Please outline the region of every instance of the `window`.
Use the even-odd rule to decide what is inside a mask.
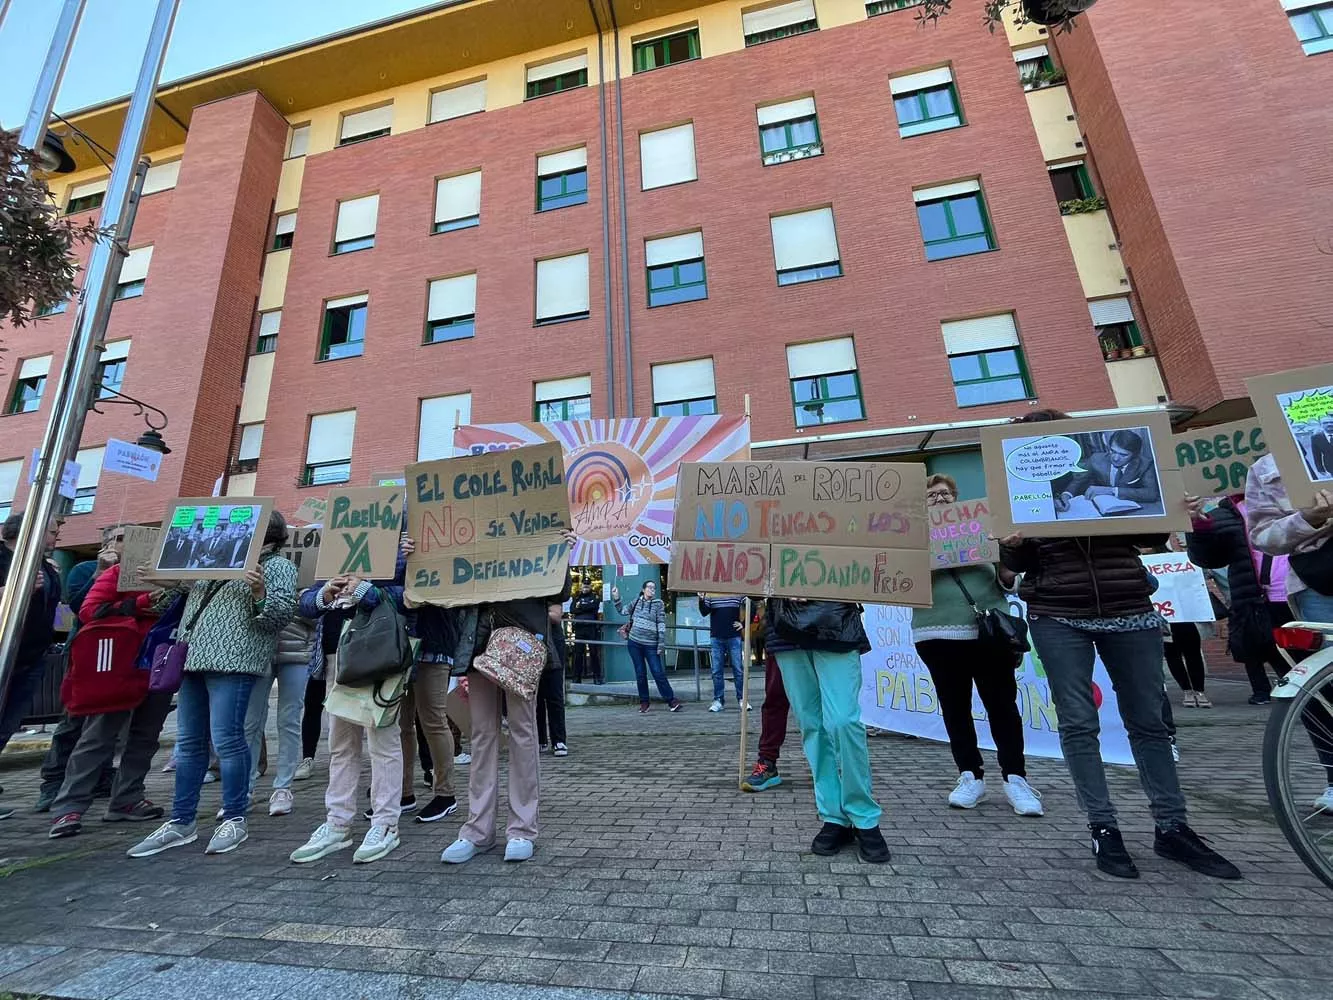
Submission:
[[[702,235],[699,231],[674,236],[647,240],[645,245],[648,307],[661,306],[707,298]]]
[[[259,313],[259,326],[255,350],[256,354],[272,353],[276,351],[278,335],[281,321],[282,309]]]
[[[433,232],[440,233],[478,226],[481,191],[481,170],[439,179],[436,184]]]
[[[1005,313],[973,319],[942,323],[941,327],[947,353],[958,406],[963,407],[1027,399],[1033,396],[1013,314]]]
[[[151,165],[147,170],[141,194],[145,196],[174,188],[177,184],[181,164],[181,160],[177,159],[169,162]]]
[[[536,208],[538,212],[587,203],[588,198],[587,157],[586,146],[566,151],[537,157]]]
[[[801,427],[863,419],[865,414],[853,340],[848,337],[790,346],[786,350],[796,426]]]
[[[693,124],[688,123],[681,125],[640,134],[642,188],[646,190],[697,180]]]
[[[591,380],[589,375],[536,383],[534,391],[534,421],[548,422],[591,418]]]
[[[0,521],[9,517],[12,511],[12,506],[18,490],[23,462],[22,458],[0,462]]]
[[[36,317],[45,317],[64,313],[67,310],[68,300],[61,300],[57,302],[35,311]]]
[[[656,365],[652,366],[652,380],[655,416],[668,416],[710,415],[717,413],[717,407],[713,360],[709,357],[696,360]]]
[[[1122,352],[1132,352],[1134,348],[1142,348],[1144,344],[1128,298],[1120,297],[1088,302],[1091,319],[1097,334],[1104,357],[1109,360],[1122,356]]]
[[[770,221],[778,284],[787,285],[841,276],[842,272],[832,209],[826,207],[802,212],[772,217]]]
[[[822,154],[823,150],[819,131],[814,97],[806,97],[795,100],[757,108],[762,160],[765,165],[772,165]]]
[[[635,42],[632,49],[634,73],[641,73],[669,65],[690,61],[700,58],[699,30],[696,26],[688,29]]]
[[[745,45],[751,46],[818,29],[814,0],[790,0],[785,2],[742,13],[742,22]]]
[[[955,84],[949,66],[890,79],[890,88],[893,99],[901,137],[908,137],[960,127],[964,124]]]
[[[142,296],[153,252],[153,245],[131,249],[122,264],[114,299],[119,300],[133,298]]]
[[[90,513],[93,509],[105,451],[105,446],[77,451],[75,459],[80,468],[75,497],[69,511],[73,515]]]
[[[318,361],[333,360],[363,355],[368,297],[363,294],[327,301],[325,307]]]
[[[867,17],[871,17],[920,5],[923,0],[871,0],[865,4]]]
[[[52,359],[51,355],[26,359],[21,365],[7,412],[11,414],[34,412],[39,409]]]
[[[1043,83],[1055,81],[1056,71],[1046,45],[1037,45],[1013,51],[1013,56],[1017,65],[1020,82],[1025,89],[1031,89]]]
[[[300,158],[307,155],[309,143],[310,127],[308,123],[292,127],[289,132],[287,148],[285,158],[290,159]]]
[[[585,87],[588,82],[588,59],[586,51],[576,55],[540,65],[529,67],[526,74],[526,88],[525,99],[533,99],[564,91]]]
[[[1096,196],[1083,160],[1072,163],[1059,164],[1048,166],[1048,171],[1058,203],[1088,199]]]
[[[356,421],[356,410],[347,411],[311,416],[306,461],[301,486],[319,486],[345,483],[350,481],[352,448]]]
[[[1305,53],[1309,55],[1333,51],[1333,3],[1322,2],[1322,0],[1283,0],[1283,6]]]
[[[421,462],[454,457],[454,432],[456,427],[471,422],[471,393],[458,394],[422,399],[420,405],[419,430],[417,461]]]
[[[105,344],[98,365],[98,384],[99,388],[98,399],[111,398],[121,390],[132,340],[126,339]]]
[[[431,92],[428,123],[432,123],[461,117],[485,111],[486,105],[487,81],[483,79],[444,88]]]
[[[238,473],[252,473],[257,471],[265,424],[261,422],[242,426],[234,470]]]
[[[925,248],[926,260],[931,261],[973,254],[996,249],[995,243],[978,180],[971,180],[913,192]]]
[[[476,273],[429,281],[428,309],[424,343],[429,344],[472,338],[475,332]]]
[[[340,124],[338,145],[343,146],[372,139],[390,134],[392,121],[392,103],[375,108],[344,114]]]
[[[290,249],[293,245],[294,231],[297,219],[297,213],[293,211],[276,216],[273,240],[270,250],[275,251]]]
[[[587,251],[566,256],[538,261],[536,265],[536,299],[535,322],[539,325],[589,318],[589,256]]]
[[[338,203],[333,248],[333,255],[374,248],[379,196],[375,194]]]
[[[66,209],[66,214],[71,215],[93,210],[98,208],[102,205],[110,178],[103,178],[99,180],[71,186]]]

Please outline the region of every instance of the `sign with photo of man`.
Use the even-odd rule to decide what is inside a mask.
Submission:
[[[274,502],[272,498],[179,498],[172,501],[164,519],[153,564],[155,576],[164,579],[231,579],[244,577],[248,571],[256,566]]]
[[[1333,363],[1246,379],[1258,417],[1292,503],[1298,507],[1309,506],[1318,490],[1333,490]]]

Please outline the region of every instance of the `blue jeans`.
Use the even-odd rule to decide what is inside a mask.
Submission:
[[[9,685],[8,696],[4,704],[3,714],[0,718],[0,751],[4,748],[15,733],[32,706],[33,701],[44,677],[46,664],[45,655],[41,654],[31,661],[15,663]]]
[[[640,704],[648,704],[650,700],[645,663],[651,671],[658,690],[662,698],[669,704],[674,702],[676,698],[667,678],[658,650],[654,647],[637,642],[631,639],[628,643],[628,649],[635,671]]]
[[[201,787],[209,763],[209,733],[219,760],[225,819],[241,818],[245,815],[249,793],[250,752],[245,737],[245,722],[251,692],[257,680],[255,675],[196,672],[186,672],[177,699],[177,766],[172,817],[175,822],[195,823]]]
[[[273,782],[273,789],[292,788],[295,771],[301,760],[301,728],[309,670],[306,663],[288,663],[275,668],[278,694],[277,717],[278,745],[276,776]],[[251,757],[250,792],[252,796],[259,776],[260,745],[267,725],[270,696],[275,678],[275,673],[257,678],[250,695],[246,724],[246,739]]]
[[[711,638],[710,663],[714,700],[725,702],[725,669],[727,656],[731,660],[738,703],[744,703],[742,659],[743,649],[743,640],[739,635],[723,639]]]
[[[1310,589],[1306,589],[1290,596],[1289,600],[1293,607],[1298,620],[1322,623],[1333,622],[1333,596],[1324,595]]]

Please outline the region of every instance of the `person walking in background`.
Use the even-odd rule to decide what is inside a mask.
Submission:
[[[553,605],[546,639],[547,649],[547,663],[543,671],[537,695],[536,718],[539,747],[542,754],[549,750],[556,757],[568,757],[565,705],[565,662],[567,647],[564,634],[562,608]]]
[[[573,681],[580,684],[587,675],[596,684],[603,683],[600,648],[594,643],[602,638],[599,625],[602,605],[601,594],[591,584],[585,583],[577,588],[572,599],[572,608],[575,645],[573,655]]]
[[[751,772],[741,783],[741,790],[748,792],[763,791],[781,784],[778,768],[778,761],[785,738],[790,707],[783,684],[781,671],[772,653],[765,656],[765,696],[761,711],[761,730],[756,762]]]
[[[630,619],[621,629],[621,635],[627,639],[628,651],[634,666],[640,703],[639,712],[643,714],[649,711],[651,703],[646,672],[650,669],[660,695],[672,713],[682,709],[667,678],[663,664],[666,642],[665,608],[663,601],[656,597],[657,586],[655,580],[644,583],[638,596],[628,607],[622,603],[618,587],[612,587],[612,601],[619,612]]]
[[[725,670],[727,662],[731,662],[737,701],[746,711],[750,709],[744,690],[742,658],[744,643],[744,597],[719,594],[715,595],[699,595],[700,612],[709,616],[710,640],[710,663],[713,686],[713,699],[709,712],[721,712],[725,705]]]
[[[247,712],[246,733],[252,761],[250,796],[252,800],[260,772],[260,755],[269,713],[270,695],[276,681],[278,691],[277,717],[278,739],[278,762],[268,807],[270,816],[290,815],[294,802],[292,785],[302,758],[302,719],[312,657],[317,642],[314,623],[298,615],[285,625],[279,634],[270,671],[256,680]]]
[[[1022,664],[1021,658],[979,639],[976,613],[997,609],[1008,612],[1007,589],[1014,587],[1015,575],[1002,565],[986,564],[936,570],[931,573],[931,607],[914,609],[912,625],[915,648],[932,678],[959,777],[947,800],[951,807],[973,809],[986,795],[983,763],[972,713],[974,685],[985,708],[1002,775],[1004,793],[1015,813],[1021,816],[1042,816],[1041,796],[1027,783],[1022,720],[1018,707],[1016,671]],[[927,478],[927,503],[931,506],[947,506],[957,502],[957,484],[950,476],[935,474]]]
[[[270,668],[279,633],[296,612],[297,567],[277,552],[287,539],[286,519],[275,509],[266,528],[258,566],[241,579],[194,583],[182,614],[182,634],[189,644],[181,687],[177,697],[177,765],[171,818],[127,853],[132,858],[148,857],[195,842],[198,801],[208,763],[209,733],[220,761],[223,815],[206,848],[208,854],[230,853],[248,838],[246,819],[251,769],[250,751],[245,736],[245,721],[252,687]]]

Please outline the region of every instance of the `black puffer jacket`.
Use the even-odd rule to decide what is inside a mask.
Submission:
[[[1001,547],[1001,562],[1012,571],[1024,574],[1018,592],[1032,614],[1074,618],[1112,617],[1150,612],[1153,608],[1147,572],[1139,558],[1139,549],[1165,545],[1169,536],[1165,534],[1136,536],[1110,536],[1024,539],[1017,547]]]
[[[1191,561],[1202,567],[1227,570],[1231,604],[1228,620],[1228,650],[1237,663],[1265,659],[1272,650],[1272,643],[1267,637],[1274,623],[1268,608],[1268,600],[1253,561],[1244,518],[1228,497],[1221,501],[1202,523],[1196,521],[1193,532],[1188,536],[1187,552]]]

